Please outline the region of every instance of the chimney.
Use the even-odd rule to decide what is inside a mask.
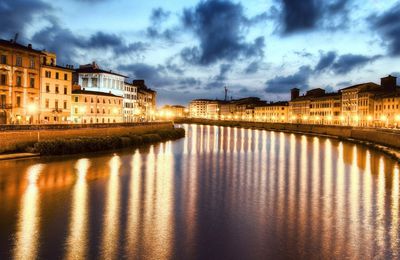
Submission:
[[[397,89],[396,88],[397,82],[397,78],[393,76],[389,75],[387,77],[381,78],[381,85],[384,89],[389,91]]]
[[[299,97],[300,91],[298,88],[294,88],[292,89],[291,90],[291,100],[293,100]]]

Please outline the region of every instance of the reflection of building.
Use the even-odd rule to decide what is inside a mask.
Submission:
[[[138,88],[138,100],[139,120],[142,121],[151,121],[155,119],[156,101],[156,91],[153,90],[147,87],[144,80],[135,80],[131,83]]]
[[[38,123],[38,110],[39,102],[40,58],[43,54],[39,51],[32,48],[32,45],[25,46],[17,43],[13,40],[8,41],[0,40],[0,124],[8,123],[15,124]]]
[[[72,75],[73,70],[71,66],[65,67],[58,66],[56,63],[56,55],[51,53],[46,53],[42,58],[40,74],[40,110],[39,114],[41,123],[66,123],[70,121],[71,107]]]
[[[134,122],[138,121],[138,112],[139,114],[138,107],[138,94],[137,87],[130,83],[125,82],[124,89],[124,122]]]
[[[72,103],[71,118],[74,123],[80,123],[84,124],[89,123],[119,123],[123,122],[123,96],[117,96],[111,93],[107,93],[95,91],[90,91],[83,89],[75,88],[75,86],[72,92]]]
[[[273,102],[275,103],[270,103],[259,106],[254,107],[254,118],[256,121],[271,122],[287,122],[288,120],[288,102]]]

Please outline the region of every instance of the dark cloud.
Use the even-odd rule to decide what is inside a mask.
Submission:
[[[221,64],[220,67],[220,71],[219,75],[216,76],[216,80],[219,81],[225,81],[226,79],[226,77],[227,73],[231,71],[232,67],[232,65],[230,64]]]
[[[309,86],[308,83],[309,79],[312,74],[312,69],[308,66],[301,66],[297,72],[291,75],[287,76],[278,76],[274,78],[267,81],[266,84],[265,92],[270,93],[289,93],[290,89],[296,87],[302,90],[306,90]]]
[[[283,33],[288,34],[303,31],[311,30],[323,27],[332,29],[345,27],[348,20],[348,5],[351,0],[329,0],[325,1],[309,0],[282,0],[282,13]]]
[[[48,4],[40,0],[32,0],[28,1],[24,0],[0,0],[0,23],[1,25],[0,36],[7,39],[13,37],[15,33],[20,33],[20,35],[25,33],[25,30],[28,25],[32,24],[35,18],[43,16],[48,12],[52,10],[52,7]]]
[[[263,49],[265,45],[263,37],[259,37],[252,42],[246,42],[244,38],[244,30],[248,25],[248,19],[244,14],[242,5],[234,3],[228,0],[207,0],[201,2],[194,8],[184,10],[182,20],[185,28],[193,32],[200,42],[199,46],[189,47],[183,49],[181,53],[182,59],[186,62],[201,65],[208,65],[221,60],[232,61],[242,57],[246,58],[255,57],[261,58],[264,54]]]
[[[169,11],[165,11],[163,8],[159,7],[152,10],[152,13],[150,18],[152,22],[158,24],[168,19],[170,15],[170,13]]]
[[[193,77],[184,77],[186,78],[181,78],[176,82],[183,87],[191,89],[192,88],[195,86],[198,86],[202,84],[202,81]]]
[[[361,68],[374,61],[382,57],[381,55],[369,56],[353,54],[347,54],[339,56],[333,51],[323,54],[321,54],[320,59],[314,69],[314,73],[319,73],[325,71],[330,71],[336,74],[346,74],[356,69]]]
[[[169,11],[164,10],[164,9],[159,7],[152,10],[152,13],[150,17],[150,24],[151,24],[146,30],[146,34],[149,38],[156,39],[161,39],[169,41],[174,41],[177,36],[179,29],[178,27],[173,28],[169,28],[163,29],[164,25],[164,24],[169,18],[171,14]]]
[[[250,63],[245,69],[244,73],[247,74],[253,74],[257,72],[258,72],[259,68],[260,65],[258,61],[254,61]]]
[[[325,54],[322,54],[318,63],[315,68],[315,71],[318,72],[322,71],[328,68],[332,65],[335,60],[337,56],[336,52],[332,51],[329,52]]]
[[[60,60],[69,63],[74,63],[78,56],[79,50],[83,50],[87,51],[94,50],[111,50],[114,54],[121,55],[144,51],[146,48],[145,44],[141,42],[136,42],[127,44],[122,38],[114,34],[110,34],[102,32],[95,33],[87,38],[79,35],[75,35],[72,31],[61,26],[58,21],[52,18],[49,18],[52,24],[40,30],[33,35],[32,39],[34,43],[48,50],[58,53]]]
[[[400,55],[400,3],[398,3],[387,11],[380,15],[376,15],[372,16],[368,19],[372,24],[372,28],[377,31],[382,35],[384,39],[386,44],[388,44],[389,50],[390,55]]]
[[[345,87],[353,85],[352,84],[352,82],[350,81],[343,81],[338,83],[337,82],[336,87]]]

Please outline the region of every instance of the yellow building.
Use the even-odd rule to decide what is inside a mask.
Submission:
[[[208,99],[194,99],[196,100],[192,100],[189,104],[189,116],[193,118],[206,118],[207,116],[207,104],[212,101]]]
[[[71,118],[74,123],[88,124],[97,123],[122,123],[124,119],[123,108],[123,97],[108,93],[93,91],[88,91],[84,89],[75,89],[72,91]]]
[[[375,98],[374,106],[373,123],[371,126],[386,127],[400,127],[400,91],[399,89],[391,93],[378,94]]]
[[[327,93],[323,95],[316,97],[312,97],[310,100],[309,118],[309,122],[313,124],[319,124],[332,125],[330,124],[339,125],[341,122],[341,93]]]
[[[40,59],[42,55],[42,51],[34,50],[30,44],[26,46],[16,43],[15,40],[10,41],[0,40],[0,124],[23,124],[38,123],[38,118],[40,75]]]
[[[188,109],[186,109],[186,107],[179,105],[166,105],[160,109],[157,114],[160,119],[182,118],[183,118],[188,116]]]
[[[155,119],[156,113],[156,100],[157,92],[147,87],[144,80],[134,80],[132,84],[132,85],[137,87],[138,109],[139,121],[151,121]]]
[[[40,122],[45,124],[50,123],[58,124],[61,123],[67,123],[71,121],[71,103],[72,81],[72,76],[73,70],[71,66],[65,67],[56,65],[56,55],[51,53],[46,53],[42,58],[40,73],[40,106],[39,108]]]
[[[283,123],[288,122],[288,118],[289,104],[288,102],[274,102],[276,103],[271,103],[259,106],[254,107],[254,117],[255,121],[270,122],[279,122]]]

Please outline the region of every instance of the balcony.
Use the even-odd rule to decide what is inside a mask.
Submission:
[[[52,112],[55,113],[62,113],[63,111],[63,110],[59,108],[55,108],[55,110],[54,108]]]

